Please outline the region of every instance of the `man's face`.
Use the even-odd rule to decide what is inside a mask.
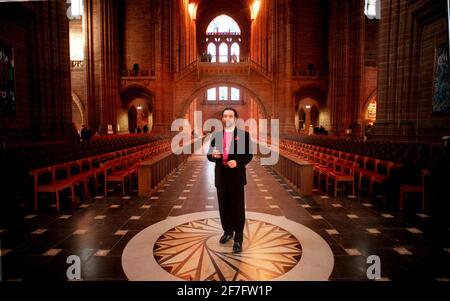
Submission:
[[[227,128],[233,127],[235,124],[235,116],[233,111],[231,110],[227,110],[223,112],[222,121],[224,126]]]

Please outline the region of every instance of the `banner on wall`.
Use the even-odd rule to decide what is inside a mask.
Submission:
[[[436,47],[435,61],[434,68],[433,91],[433,113],[450,113],[450,90],[449,67],[449,48],[448,44]]]
[[[14,61],[13,48],[0,44],[0,114],[14,115],[16,112],[16,105],[15,84],[14,65]]]
[[[113,130],[113,125],[109,124],[108,125],[107,130],[107,134],[113,134],[114,133]]]

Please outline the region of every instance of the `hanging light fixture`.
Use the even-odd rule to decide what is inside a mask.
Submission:
[[[188,11],[192,20],[196,20],[196,18],[197,4],[192,2],[188,4]]]
[[[255,20],[259,12],[261,3],[260,4],[260,0],[255,0],[251,6],[251,19],[254,20]]]

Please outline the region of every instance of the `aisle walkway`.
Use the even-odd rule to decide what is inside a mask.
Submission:
[[[58,215],[53,207],[36,213],[26,209],[21,217],[2,216],[0,224],[2,280],[38,279],[66,279],[67,257],[74,254],[80,257],[82,280],[123,280],[149,276],[130,264],[125,250],[128,244],[130,250],[138,243],[154,237],[155,250],[149,244],[140,249],[150,252],[143,254],[142,260],[159,264],[168,279],[193,279],[246,280],[284,278],[292,277],[339,280],[367,280],[367,255],[380,255],[382,266],[381,275],[384,280],[430,279],[445,280],[450,278],[449,229],[443,228],[425,214],[384,212],[382,208],[358,198],[333,199],[315,190],[313,198],[302,198],[268,168],[260,166],[257,157],[248,165],[246,190],[247,230],[243,253],[239,256],[230,254],[231,246],[219,246],[214,238],[221,233],[218,217],[218,210],[213,171],[214,165],[203,156],[194,155],[149,198],[111,196],[106,199],[97,196],[90,202]],[[314,260],[313,252],[324,255],[325,260],[317,270],[307,270]],[[192,236],[192,229],[203,229],[202,233]],[[183,246],[197,246],[197,251],[191,248],[183,249]],[[326,257],[330,249],[331,259]]]

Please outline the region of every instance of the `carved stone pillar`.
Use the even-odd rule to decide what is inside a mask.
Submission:
[[[89,126],[93,131],[97,131],[101,134],[106,134],[108,129],[108,125],[112,125],[113,131],[117,133],[117,112],[119,111],[120,99],[118,91],[119,83],[118,37],[118,14],[117,9],[118,5],[117,0],[85,0],[83,21],[86,35],[85,50],[86,91],[86,96],[88,111],[87,113]]]

